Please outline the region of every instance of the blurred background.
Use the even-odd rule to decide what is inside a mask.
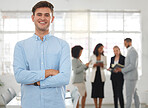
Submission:
[[[133,45],[136,49],[139,55],[139,65],[138,63],[139,80],[137,86],[140,97],[141,103],[147,104],[148,98],[148,87],[146,83],[148,82],[148,74],[147,70],[148,58],[148,23],[147,19],[148,19],[147,7],[148,1],[146,0],[47,0],[54,5],[55,12],[54,13],[55,18],[54,22],[50,28],[50,33],[58,37],[67,41],[72,48],[75,45],[81,45],[84,49],[82,54],[81,59],[84,63],[88,62],[96,44],[101,42],[104,46],[104,53],[107,58],[108,67],[109,67],[110,59],[113,55],[113,46],[117,45],[121,48],[121,53],[126,56],[126,50],[123,43],[124,42],[124,38],[129,37],[133,39]],[[15,88],[17,94],[20,90],[20,85],[15,82],[12,65],[13,63],[13,57],[14,47],[17,42],[32,36],[34,32],[34,25],[31,19],[32,14],[31,10],[35,3],[36,3],[40,0],[0,0],[0,84],[1,82],[0,91],[1,94],[4,91],[9,87]],[[111,83],[110,78],[110,73],[107,71],[105,72],[107,80],[105,84],[105,97],[102,104],[113,104],[113,96]],[[87,83],[86,81],[87,89],[87,97],[86,104],[93,104],[93,100],[90,98],[91,96],[90,69],[87,72]],[[67,88],[70,89],[71,85],[71,81]],[[0,103],[1,105],[1,98]]]

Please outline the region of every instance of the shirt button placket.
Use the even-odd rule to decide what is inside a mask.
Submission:
[[[41,43],[41,70],[44,70],[44,66],[43,53],[43,48],[44,50],[43,46],[44,48],[43,44],[44,45],[42,41]]]
[[[41,57],[41,70],[44,70],[44,53],[43,55],[44,47],[44,42],[42,40],[41,45],[41,53],[40,51]],[[44,106],[44,100],[42,99],[44,96],[42,89],[41,92],[41,106]],[[44,78],[41,77],[40,79],[42,80]]]

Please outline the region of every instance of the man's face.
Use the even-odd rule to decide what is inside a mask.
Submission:
[[[32,21],[33,21],[35,25],[35,29],[39,31],[45,31],[49,30],[50,23],[52,23],[54,19],[53,15],[52,17],[52,13],[50,9],[51,8],[45,7],[41,7],[43,8],[37,8],[35,12],[35,15],[32,15]]]
[[[125,41],[124,42],[124,45],[127,49],[130,45],[130,43]]]

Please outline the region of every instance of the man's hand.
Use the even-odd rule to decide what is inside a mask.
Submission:
[[[50,69],[46,70],[45,71],[45,78],[47,78],[47,77],[56,75],[60,72],[58,70]],[[37,83],[40,87],[40,81],[39,81]],[[34,83],[30,83],[32,84],[26,84],[29,85],[34,85]]]
[[[60,72],[58,70],[50,69],[46,70],[45,71],[45,78],[47,78],[47,77],[56,75]],[[40,86],[40,81],[39,82],[38,80],[37,85]]]
[[[56,75],[60,72],[58,70],[50,69],[46,70],[45,71],[45,78],[47,78],[47,77]]]
[[[40,81],[39,82],[38,80],[37,85],[40,86]]]
[[[114,71],[115,73],[120,72],[121,72],[121,68],[116,68]]]

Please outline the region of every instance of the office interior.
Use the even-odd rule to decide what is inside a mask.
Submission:
[[[107,57],[108,68],[109,67],[110,59],[114,54],[112,49],[114,45],[118,45],[121,49],[121,53],[126,56],[127,51],[123,43],[125,38],[129,37],[133,39],[133,47],[135,47],[137,51],[139,56],[138,60],[138,65],[139,79],[137,85],[138,91],[140,98],[141,104],[145,106],[144,108],[148,105],[148,85],[147,87],[148,77],[147,67],[148,61],[148,20],[147,22],[148,16],[148,5],[147,7],[148,1],[146,0],[46,0],[54,4],[54,11],[55,19],[50,29],[50,33],[58,37],[67,41],[71,47],[75,45],[79,45],[83,46],[84,50],[81,59],[84,63],[88,62],[89,58],[92,54],[94,48],[97,43],[103,43],[104,47],[104,52]],[[3,84],[0,87],[0,94],[6,90],[11,86],[18,94],[20,91],[20,85],[16,82],[13,71],[13,53],[16,42],[27,38],[32,36],[34,32],[34,26],[31,20],[31,14],[32,16],[31,8],[40,0],[0,0],[0,82]],[[107,71],[105,71],[106,78],[105,87],[105,97],[103,101],[103,105],[112,105],[108,108],[113,108],[113,94],[112,87],[110,79],[110,73]],[[88,70],[86,75],[87,81],[86,80],[87,94],[86,105],[94,105],[93,100],[91,97],[91,89],[90,74],[91,70]],[[71,82],[67,85],[67,89],[71,89],[72,85]],[[2,99],[0,97],[0,104],[2,103]],[[125,87],[124,89],[124,98],[125,96]]]

